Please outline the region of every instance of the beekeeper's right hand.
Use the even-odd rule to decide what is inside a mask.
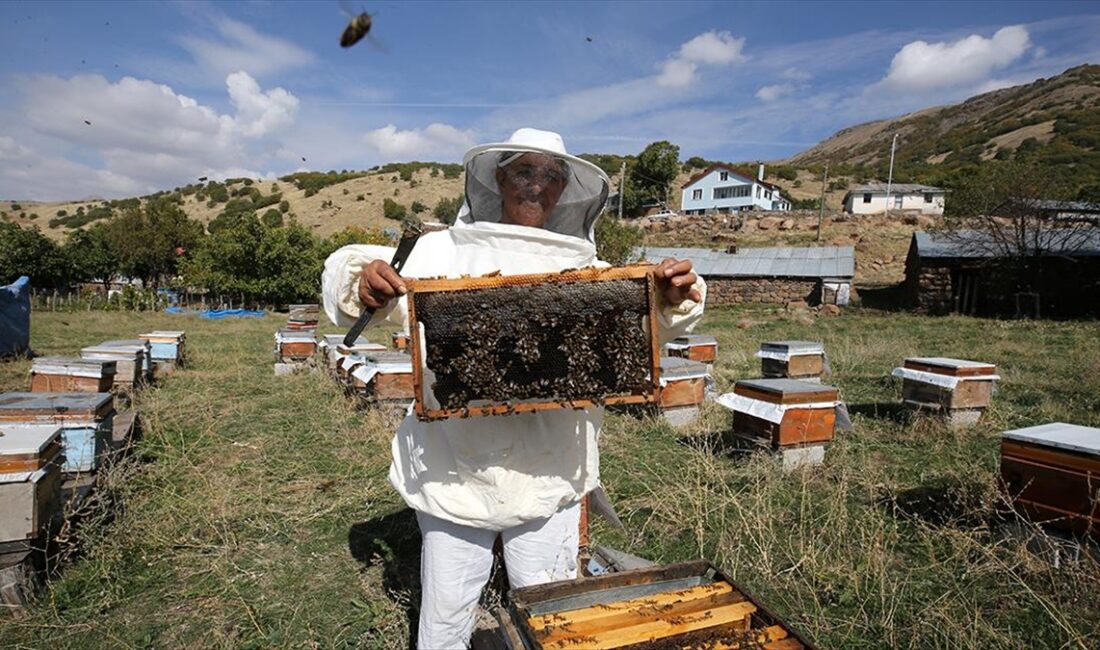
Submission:
[[[407,293],[407,288],[403,280],[395,269],[389,264],[381,260],[374,260],[363,267],[359,277],[358,290],[358,298],[365,308],[378,309],[386,305],[389,301],[398,296]]]

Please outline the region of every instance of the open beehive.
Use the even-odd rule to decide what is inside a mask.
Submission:
[[[61,438],[64,457],[63,471],[71,473],[95,471],[106,454],[113,429],[114,405],[114,395],[107,393],[53,393],[14,392],[0,394],[0,423],[57,424],[62,428]]]
[[[813,443],[827,442],[833,438],[836,421],[836,409],[838,392],[835,388],[817,383],[788,379],[753,379],[737,381],[733,393],[719,397],[718,402],[733,411],[733,431],[735,435],[757,439],[777,448]]]
[[[902,368],[896,368],[893,374],[903,379],[903,402],[909,407],[934,411],[941,410],[946,411],[964,409],[986,409],[991,403],[994,382],[997,378],[995,365],[987,363],[959,359],[935,357],[921,358],[906,358]]]
[[[824,373],[826,366],[824,346],[821,342],[793,341],[774,341],[762,343],[756,356],[761,359],[762,375],[766,378],[788,378],[801,379],[818,378]]]
[[[665,346],[668,356],[683,358],[707,364],[715,363],[717,356],[717,339],[710,335],[686,335],[676,338]]]
[[[565,271],[560,273],[453,279],[409,280],[408,306],[417,414],[422,420],[584,407],[600,404],[642,403],[656,401],[659,352],[657,338],[657,304],[653,272],[650,264],[624,267]]]
[[[696,649],[726,650],[760,648],[771,650],[789,650],[814,647],[807,640],[706,560],[695,561],[515,589],[509,593],[509,615],[527,648],[534,650],[573,650],[622,649],[637,650]]]
[[[1001,446],[1001,473],[1005,488],[1016,510],[1033,521],[1047,523],[1064,530],[1091,535],[1100,542],[1100,429],[1064,423],[1052,423],[1003,432]]]
[[[40,357],[33,360],[31,371],[31,392],[109,392],[113,387],[118,363],[112,360],[57,357]]]

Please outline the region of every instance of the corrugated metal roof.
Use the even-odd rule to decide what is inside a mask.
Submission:
[[[890,186],[891,193],[910,193],[933,192],[945,192],[945,189],[919,184],[895,183]],[[869,184],[856,185],[847,190],[851,193],[870,192],[886,192],[887,188],[887,184],[883,183],[873,183]]]
[[[824,278],[853,278],[855,270],[854,248],[850,246],[840,247],[766,247],[741,249],[735,254],[710,249],[653,247],[644,249],[644,259],[652,263],[658,263],[666,258],[690,259],[698,273],[705,277],[801,277]]]
[[[978,231],[965,230],[951,233],[932,233],[921,231],[914,233],[918,256],[925,258],[968,258],[973,259],[1003,257],[1013,251],[1014,247],[1009,244],[997,242],[991,234]],[[1041,235],[1041,247],[1046,255],[1068,255],[1080,257],[1089,257],[1100,256],[1100,229],[1085,230],[1081,229],[1068,228],[1043,231]]]

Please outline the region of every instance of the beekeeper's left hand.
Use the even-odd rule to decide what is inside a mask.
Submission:
[[[658,289],[664,297],[667,304],[673,306],[680,305],[686,298],[697,302],[701,300],[701,294],[693,287],[698,277],[693,271],[693,263],[689,260],[678,260],[671,258],[667,258],[658,265],[656,276]]]

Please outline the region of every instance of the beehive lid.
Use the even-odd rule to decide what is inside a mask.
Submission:
[[[360,352],[370,352],[370,353],[387,351],[387,347],[383,345],[370,342],[362,338],[357,339],[354,345],[349,347],[343,344],[341,337],[341,342],[337,344],[337,351],[342,354],[350,354]]]
[[[27,418],[47,420],[58,417],[75,419],[80,418],[95,419],[104,416],[113,409],[113,395],[108,393],[11,392],[0,394],[0,420],[17,421]]]
[[[815,383],[784,378],[760,379],[741,380],[736,382],[734,392],[740,395],[774,403],[785,404],[824,402],[836,400],[838,395],[837,390],[833,387]]]
[[[138,362],[144,357],[145,352],[143,347],[113,347],[98,345],[86,347],[81,349],[82,358],[91,359]]]
[[[992,364],[961,359],[934,357],[913,357],[905,359],[904,367],[917,370],[952,376],[973,376],[990,375],[996,373],[996,366]]]
[[[1100,457],[1100,428],[1096,428],[1057,422],[1008,431],[1002,434],[1001,438],[1039,446],[1056,448],[1097,457]]]
[[[0,456],[26,455],[31,456],[40,455],[52,443],[59,440],[63,429],[55,424],[38,424],[8,423],[0,422]]]
[[[707,367],[704,363],[680,357],[662,357],[660,360],[660,376],[663,381],[671,381],[702,378],[708,375]]]
[[[379,365],[393,365],[398,364],[407,365],[411,373],[411,357],[403,352],[391,351],[386,351],[380,352],[371,352],[362,355],[364,362]]]
[[[140,339],[111,340],[100,343],[97,347],[107,347],[118,348],[139,347],[144,350],[148,350],[150,346],[149,340]]]
[[[283,342],[307,342],[316,343],[315,334],[310,330],[299,330],[281,329],[276,334],[276,340]]]
[[[185,331],[161,331],[159,330],[148,333],[139,335],[140,338],[146,340],[160,342],[177,342],[182,341],[185,337]]]
[[[687,335],[678,337],[672,341],[673,344],[687,346],[706,346],[717,345],[717,338],[711,335],[703,335]]]
[[[824,346],[822,342],[792,340],[778,341],[762,342],[760,350],[766,352],[775,352],[793,356],[798,355],[815,355],[824,353]]]
[[[49,374],[98,377],[106,375],[114,375],[116,371],[116,362],[112,360],[62,357],[41,357],[34,359],[32,365],[31,372],[37,374]]]
[[[319,304],[292,304],[288,306],[289,311],[293,312],[300,310],[318,312],[319,310]]]

